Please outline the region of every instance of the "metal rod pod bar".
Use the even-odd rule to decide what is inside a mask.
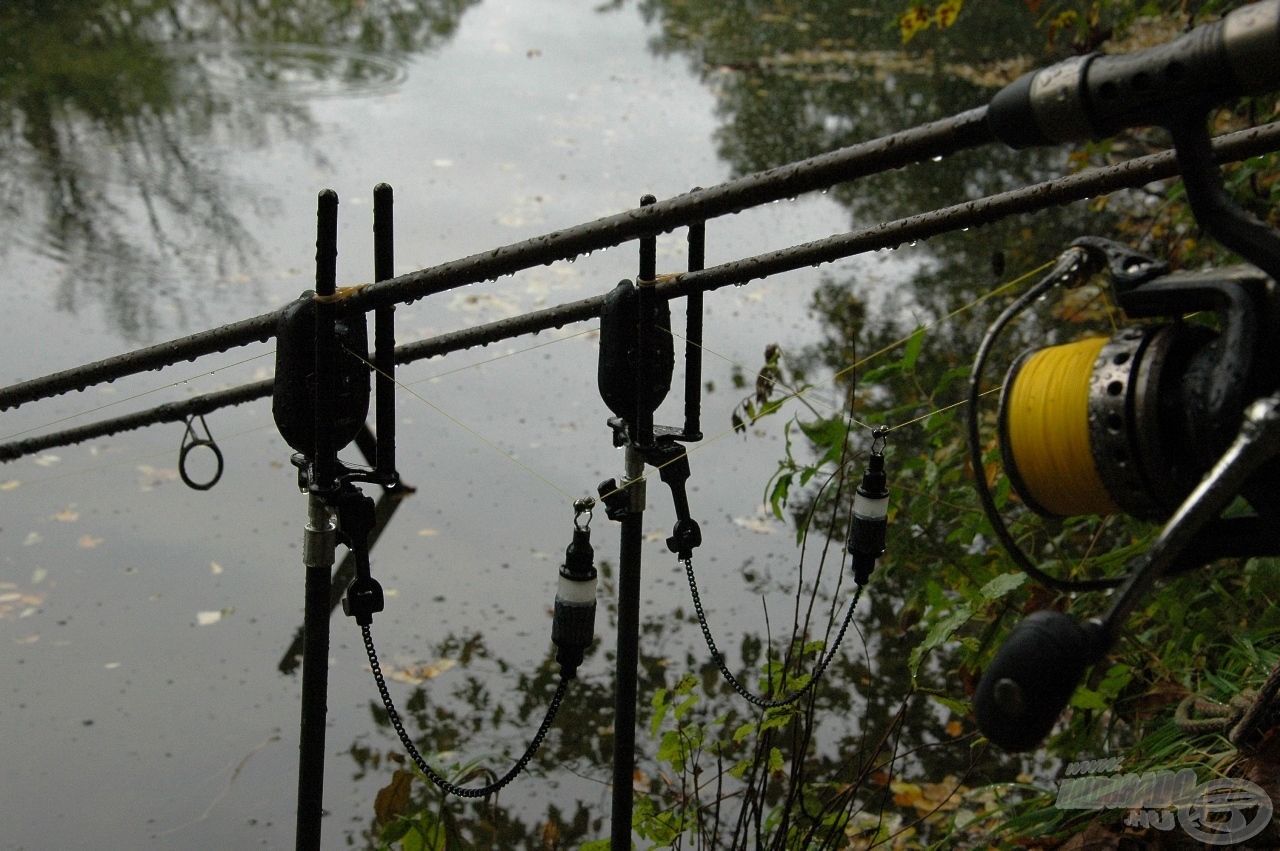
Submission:
[[[1048,181],[784,249],[686,273],[655,285],[659,297],[670,299],[779,274],[968,227],[988,224],[1006,216],[1036,211],[1178,175],[1178,164],[1171,150]],[[189,415],[207,414],[219,408],[241,404],[271,395],[273,382],[268,379],[76,428],[0,444],[0,463],[54,447],[68,445],[165,422],[181,422]],[[604,301],[603,294],[395,347],[395,364],[405,364],[599,317]],[[1213,144],[1218,162],[1235,161],[1280,149],[1280,121],[1220,136]]]
[[[369,310],[381,305],[405,303],[454,288],[497,278],[539,265],[544,265],[628,242],[646,233],[664,231],[820,189],[853,179],[945,155],[993,141],[982,106],[945,119],[757,173],[583,224],[372,284],[348,298],[347,307]],[[20,383],[0,389],[0,412],[34,401],[257,342],[266,342],[275,332],[277,311]]]

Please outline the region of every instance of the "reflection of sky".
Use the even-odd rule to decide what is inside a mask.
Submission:
[[[181,427],[154,428],[0,468],[4,581],[46,600],[38,613],[0,621],[0,706],[6,721],[0,794],[10,813],[3,842],[20,847],[75,847],[88,836],[104,847],[285,847],[292,843],[298,685],[274,669],[300,618],[302,592],[298,545],[305,508],[265,403],[213,414],[208,422],[227,457],[227,473],[214,491],[197,495],[172,480]],[[184,140],[186,156],[243,230],[244,246],[174,215],[181,250],[210,276],[164,265],[146,300],[156,340],[270,310],[312,284],[316,192],[331,186],[340,194],[339,280],[351,284],[370,277],[369,195],[379,180],[396,187],[398,272],[450,259],[624,209],[648,191],[662,197],[721,180],[728,170],[714,158],[714,100],[678,60],[658,61],[644,50],[649,33],[630,10],[602,15],[586,0],[482,3],[438,52],[406,59],[403,81],[352,98],[333,93],[294,104],[306,117],[256,137],[238,132],[233,114],[211,116],[206,134]],[[568,501],[424,405],[402,393],[400,442],[403,477],[421,490],[405,504],[374,553],[374,570],[391,594],[374,632],[390,664],[412,662],[450,631],[483,630],[493,651],[517,668],[545,658],[555,570],[570,530]],[[595,389],[595,339],[590,335],[435,380],[422,379],[555,338],[550,333],[407,368],[402,376],[425,396],[572,494],[620,472]],[[735,625],[758,620],[759,602],[739,593],[744,562],[789,584],[793,559],[787,535],[758,532],[757,503],[780,449],[775,439],[711,440],[693,456],[690,499],[708,542],[698,554],[708,610],[723,647],[738,647]],[[0,257],[10,298],[0,316],[1,382],[24,379],[130,348],[106,306],[86,296],[70,311],[57,311],[58,284],[97,260],[37,250],[29,234]],[[634,249],[623,249],[404,307],[396,313],[400,341],[605,291],[635,271]],[[354,628],[341,617],[334,622],[326,846],[366,824],[380,776],[354,783],[344,750],[353,741],[389,747],[368,719],[374,693]],[[753,369],[768,341],[798,346],[817,335],[804,327],[810,272],[708,297],[707,346]],[[138,401],[148,405],[265,376],[271,348],[259,346],[3,414],[4,435],[187,377],[190,381]],[[837,205],[819,197],[736,216],[709,226],[709,263],[836,232],[845,225]],[[666,488],[651,486],[645,616],[660,617],[686,596],[662,542],[673,519]],[[704,430],[717,437],[737,400],[726,361],[708,355]],[[106,184],[126,237],[149,234],[147,213],[122,185]],[[599,782],[556,778],[600,813],[608,796]],[[598,555],[611,561],[617,541],[601,512],[593,528]],[[676,236],[660,240],[659,271],[679,269],[683,254]],[[523,730],[474,743],[479,753],[522,745]],[[507,804],[544,786],[537,781],[506,792]],[[492,676],[494,699],[504,700],[512,679]],[[198,626],[199,612],[226,611],[216,623]],[[667,644],[698,646],[692,628]],[[583,676],[607,678],[602,662]],[[609,767],[578,767],[598,779]],[[658,419],[679,421],[670,404]]]

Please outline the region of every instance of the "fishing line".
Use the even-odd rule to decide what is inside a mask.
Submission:
[[[909,342],[915,335],[931,329],[1030,279],[1052,265],[1050,261],[990,290],[977,298],[922,326],[894,342],[890,343],[819,381],[809,388],[791,391],[774,402],[775,407],[795,399],[803,398],[814,388],[836,381],[857,369]],[[621,492],[632,482],[646,480],[655,472],[659,472],[669,465],[677,463],[710,445],[739,431],[736,426],[730,427],[705,438],[696,444],[686,445],[682,454],[661,463],[655,464],[637,477],[600,494],[600,499],[604,500]],[[888,428],[893,431],[924,420],[937,413],[967,404],[967,398],[928,412],[904,423]],[[861,421],[841,410],[836,412],[848,424],[873,432],[876,427]],[[708,348],[703,344],[692,342],[695,346],[745,371],[745,367],[727,356]],[[691,342],[673,330],[660,328],[676,338]],[[752,425],[762,417],[757,415],[751,419]]]
[[[8,481],[19,481],[21,487],[54,483],[81,476],[85,476],[109,470],[119,469],[145,461],[173,455],[171,448],[146,454],[136,454],[114,462],[91,467],[84,467],[59,474],[31,480],[12,479]],[[219,442],[231,440],[268,429],[276,430],[273,422],[229,434],[219,438]]]
[[[571,502],[575,501],[578,497],[533,468],[489,438],[451,414],[443,408],[429,400],[398,379],[382,371],[365,356],[343,346],[343,350],[349,355],[361,362],[376,374],[390,379],[402,390],[446,419],[455,426],[473,438],[484,444],[505,459]]]
[[[915,335],[933,329],[1039,274],[1052,265],[1052,261],[1033,269],[987,292],[970,302],[920,327],[847,366],[803,389],[790,388],[774,378],[776,384],[789,392],[772,403],[775,408],[791,400],[803,398],[815,402],[842,417],[847,424],[871,431],[876,427],[817,399],[807,396],[813,389],[835,382],[854,371],[908,343]],[[938,413],[967,404],[967,398],[956,402],[940,407],[902,423],[887,427],[891,432],[922,421]],[[736,432],[737,428],[731,427],[706,439],[699,444],[686,447],[686,452],[690,454],[713,442]],[[748,371],[746,367],[729,357],[702,344],[692,343],[705,351],[744,371]],[[689,342],[676,331],[662,328],[674,337]],[[983,396],[999,391],[999,387],[983,392]],[[751,418],[751,424],[757,422],[763,415]]]
[[[885,512],[888,494],[885,484],[883,452],[890,428],[882,426],[872,430],[873,438],[868,464],[851,509],[849,536],[845,551],[852,557],[856,589],[836,632],[834,643],[820,654],[804,685],[778,698],[755,694],[730,670],[712,635],[699,590],[692,561],[692,545],[685,551],[668,539],[668,546],[676,552],[685,572],[697,621],[712,659],[724,681],[742,698],[762,709],[780,708],[793,703],[810,693],[825,673],[842,643],[866,584],[878,558],[884,554]],[[827,379],[802,390],[797,390],[776,379],[770,380],[790,392],[776,404],[795,399],[807,400],[812,390],[824,383],[835,381],[868,362],[907,343],[928,329],[971,309],[982,302],[1038,273],[1034,270],[991,291],[924,326],[913,330],[911,334],[837,371]],[[836,470],[842,472],[849,453],[848,431],[855,425],[867,427],[853,415],[854,396],[847,395],[848,410],[838,411],[846,430]],[[912,424],[971,400],[967,399],[936,409],[899,426]],[[701,342],[683,338],[687,344],[701,348],[740,368],[732,359],[706,348]],[[687,463],[690,448],[665,463]],[[842,557],[837,593],[842,585],[846,560]],[[841,474],[837,488],[837,503],[845,481]],[[827,630],[827,638],[836,620],[834,609]],[[732,428],[712,438],[710,442],[737,430]],[[681,336],[667,328],[662,328],[675,337]],[[822,564],[828,552],[824,548]]]
[[[432,381],[503,360],[515,356],[524,354],[562,342],[598,332],[598,327],[593,327],[561,337],[536,344],[522,349],[518,349],[464,366],[442,372],[409,382],[404,383],[405,388]]]
[[[491,440],[414,391],[411,386],[446,376],[596,332],[594,327],[562,337],[412,382],[394,381],[397,385],[461,429],[537,479],[563,497],[574,498],[567,490],[532,468]],[[889,344],[803,390],[796,390],[776,381],[789,394],[775,401],[780,405],[795,398],[804,397],[831,411],[835,408],[821,399],[807,396],[813,389],[836,380],[907,343],[918,330],[927,330],[953,318],[1037,274],[1051,264],[1047,263],[996,288],[896,341]],[[266,352],[213,369],[52,421],[8,436],[15,437],[158,392],[187,384],[196,379],[257,360],[273,353]],[[168,455],[168,450],[131,457],[126,460],[23,482],[23,486],[44,484],[118,468]],[[893,432],[919,422],[935,414],[966,404],[965,399],[889,427]],[[691,452],[735,433],[735,429],[730,427],[685,450]],[[716,350],[701,345],[702,350],[747,372],[743,365]],[[222,439],[234,439],[268,428],[269,424],[233,433]],[[870,431],[874,426],[849,416],[846,422]],[[373,371],[378,372],[368,359],[349,351],[352,356],[361,360]],[[983,392],[983,396],[1000,391],[997,387]],[[653,467],[653,472],[661,470],[666,464]],[[646,479],[652,472],[646,472],[639,478]],[[682,336],[671,330],[672,335],[684,340]]]
[[[274,355],[274,351],[268,351],[204,372],[122,398],[107,402],[99,406],[74,413],[13,433],[0,436],[0,441],[5,441],[34,432],[43,430],[59,424],[91,414],[165,390],[187,384],[196,379],[214,375],[221,371],[243,365],[270,355]]]

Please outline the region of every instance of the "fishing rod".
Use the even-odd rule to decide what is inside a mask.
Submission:
[[[1209,142],[1208,113],[1224,101],[1280,87],[1280,0],[1242,7],[1167,44],[1123,55],[1077,57],[1028,75],[999,92],[989,107],[997,138],[1016,148],[1104,138],[1129,127],[1156,125],[1170,131],[1193,215],[1203,230],[1252,265],[1172,273],[1163,262],[1101,239],[1077,239],[1050,274],[1011,305],[986,332],[970,377],[969,442],[974,471],[983,470],[977,401],[986,361],[998,335],[1039,297],[1108,269],[1113,296],[1130,322],[1109,337],[1096,336],[1025,352],[1010,368],[1003,386],[998,429],[1005,471],[1025,506],[1051,517],[1123,514],[1164,523],[1149,549],[1129,561],[1127,575],[1106,582],[1065,580],[1040,570],[1005,527],[981,472],[974,477],[980,500],[1002,544],[1022,570],[1062,592],[1119,585],[1102,617],[1085,622],[1051,608],[1035,612],[1014,627],[981,678],[972,704],[979,727],[989,739],[1010,752],[1033,749],[1048,735],[1085,673],[1116,643],[1127,617],[1162,578],[1228,556],[1280,554],[1280,378],[1274,367],[1280,351],[1280,233],[1248,213],[1227,194]],[[1224,518],[1225,510],[1242,496],[1253,513]],[[1216,319],[1215,326],[1182,320],[1197,311]]]
[[[940,120],[743,177],[572,227],[360,287],[346,295],[346,307],[364,312],[380,305],[407,303],[454,288],[499,278],[528,268],[566,260],[634,240],[645,233],[660,232],[824,188],[839,183],[951,154],[992,141],[983,106]],[[279,310],[214,329],[84,365],[0,389],[0,411],[41,399],[257,342],[264,342],[273,337],[281,315]]]
[[[1163,151],[1120,163],[1049,180],[904,218],[682,274],[657,282],[655,291],[663,300],[688,296],[833,261],[995,221],[1177,176],[1179,168],[1174,151]],[[74,428],[0,444],[0,463],[35,453],[161,423],[180,422],[226,407],[243,404],[272,395],[273,379],[266,379]],[[394,347],[394,363],[400,365],[599,318],[606,296],[598,295]],[[1213,156],[1218,163],[1234,162],[1280,149],[1280,122],[1275,122],[1224,134],[1213,139]]]

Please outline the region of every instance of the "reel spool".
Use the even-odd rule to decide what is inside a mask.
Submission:
[[[998,424],[1002,461],[1013,486],[1026,505],[1044,516],[1106,515],[1121,512],[1146,520],[1165,520],[1179,505],[1237,433],[1245,405],[1261,393],[1257,372],[1272,345],[1258,333],[1260,322],[1272,313],[1269,279],[1252,266],[1211,272],[1167,275],[1117,292],[1117,300],[1130,318],[1164,317],[1167,321],[1132,326],[1107,337],[1096,336],[1024,352],[1008,370],[1001,395]],[[1219,315],[1221,331],[1183,321],[1181,316],[1200,310]]]

